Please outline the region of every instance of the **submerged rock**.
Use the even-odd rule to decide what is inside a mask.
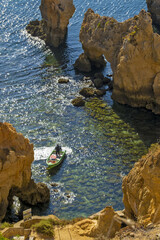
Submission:
[[[85,105],[85,101],[82,97],[78,97],[74,99],[70,102],[73,104],[73,105],[78,107],[83,106]]]
[[[54,182],[50,183],[50,185],[54,187],[58,187],[60,185],[58,183]]]
[[[104,55],[106,59],[110,62],[113,73],[113,89],[112,98],[120,103],[130,105],[134,107],[144,107],[151,110],[155,113],[160,114],[160,98],[158,93],[160,92],[160,79],[159,75],[160,69],[160,36],[156,33],[153,32],[150,14],[143,10],[136,16],[121,23],[110,17],[103,17],[94,13],[93,9],[89,9],[85,14],[80,33],[80,40],[86,56],[91,62],[101,58]]]
[[[91,70],[91,63],[90,61],[84,53],[82,53],[76,61],[74,65],[75,68],[82,72],[90,72]]]
[[[12,204],[14,195],[15,196],[19,197],[22,201],[25,200],[25,202],[31,204],[35,204],[45,202],[47,197],[48,202],[49,194],[49,190],[45,184],[40,183],[36,184],[31,178],[31,165],[34,159],[33,144],[30,144],[28,139],[24,138],[22,134],[16,132],[15,128],[11,124],[7,123],[0,123],[0,222],[4,218],[7,210],[7,207]]]
[[[95,94],[95,89],[94,88],[84,87],[84,88],[80,90],[79,94],[85,97],[93,97]]]
[[[100,97],[104,95],[105,95],[106,91],[106,89],[98,89],[90,87],[84,87],[84,88],[80,90],[79,94],[85,97],[86,98],[94,97],[95,96]]]

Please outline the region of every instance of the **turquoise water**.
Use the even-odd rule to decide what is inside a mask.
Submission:
[[[77,108],[73,107],[71,101],[83,86],[83,75],[74,71],[73,64],[82,51],[81,45],[79,41],[79,33],[84,14],[89,7],[100,14],[114,17],[118,20],[122,21],[137,14],[142,8],[146,8],[145,0],[141,1],[117,1],[113,0],[109,1],[83,1],[79,0],[75,1],[76,10],[69,24],[66,43],[58,49],[49,49],[43,42],[28,35],[25,29],[28,22],[40,17],[39,6],[41,1],[25,0],[14,1],[8,0],[0,0],[1,21],[0,28],[1,33],[0,38],[0,121],[6,121],[12,123],[14,127],[34,144],[35,154],[35,160],[32,166],[32,176],[36,182],[42,181],[47,184],[51,192],[50,203],[32,208],[33,214],[43,215],[54,214],[62,218],[71,218],[79,216],[88,216],[111,204],[115,209],[123,209],[121,184],[123,176],[129,172],[135,161],[146,152],[151,143],[155,143],[160,134],[160,117],[153,114],[143,109],[133,109],[127,106],[123,106],[112,101],[110,91],[101,99],[91,99],[85,107]],[[46,170],[45,160],[57,142],[67,150],[67,157],[59,168],[50,172]],[[59,76],[67,76],[71,81],[66,85],[56,84]],[[13,218],[20,213],[19,205],[15,201],[15,207],[12,212]],[[109,63],[103,73],[111,73]],[[58,183],[55,187],[53,183]]]

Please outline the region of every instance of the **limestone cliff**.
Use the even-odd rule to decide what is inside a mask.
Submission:
[[[123,182],[122,188],[124,196],[123,195],[123,200],[125,208],[125,212],[129,218],[135,218],[138,222],[146,225],[151,222],[156,223],[160,221],[160,145],[156,144],[156,145],[152,147],[147,155],[143,157],[135,164],[133,168],[128,175],[129,176],[124,177]]]
[[[24,138],[22,134],[16,132],[15,128],[11,124],[7,123],[0,123],[0,222],[4,218],[8,205],[12,203],[12,196],[18,196],[21,200],[33,205],[39,203],[44,202],[49,200],[49,189],[44,185],[40,186],[35,184],[33,180],[31,180],[31,164],[34,160],[33,145],[29,143],[28,139]]]
[[[149,13],[148,13],[143,10],[136,16],[121,23],[116,21],[114,18],[106,17],[102,17],[99,15],[94,13],[90,8],[85,14],[80,33],[80,40],[85,53],[85,56],[92,61],[98,61],[103,54],[110,63],[113,71],[113,78],[114,82],[112,98],[120,103],[130,105],[134,107],[145,107],[152,110],[154,112],[160,114],[160,47],[160,37],[157,33],[153,33],[152,25],[152,21]]]
[[[154,24],[159,25],[160,25],[160,1],[158,0],[146,0],[147,5],[148,9],[148,10],[151,14],[152,18]]]
[[[67,32],[67,27],[69,23],[69,20],[72,16],[75,10],[75,8],[73,4],[73,0],[41,0],[41,4],[40,9],[42,17],[42,21],[38,21],[38,20],[30,22],[30,23],[26,28],[29,33],[33,36],[36,36],[42,39],[46,42],[46,44],[50,46],[57,47],[62,43],[63,43]]]

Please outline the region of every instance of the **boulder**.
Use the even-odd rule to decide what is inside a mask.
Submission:
[[[70,102],[73,104],[73,105],[78,107],[83,106],[85,105],[85,101],[82,97],[78,97],[74,99]]]
[[[74,67],[78,70],[82,72],[90,72],[91,70],[91,63],[90,61],[84,53],[82,53],[76,61],[74,65]]]
[[[80,40],[85,54],[90,61],[91,62],[95,61],[104,55],[107,61],[110,62],[113,73],[113,87],[112,98],[118,102],[123,104],[127,104],[134,107],[144,107],[151,110],[156,114],[160,114],[160,103],[158,94],[160,87],[159,81],[160,63],[160,35],[153,32],[151,15],[144,10],[143,10],[137,15],[123,22],[119,22],[113,18],[97,15],[92,9],[88,9],[84,17],[80,32]]]
[[[84,87],[84,88],[80,90],[79,94],[87,98],[88,97],[93,97],[95,94],[95,89],[94,88]]]
[[[31,182],[31,165],[34,159],[33,144],[29,143],[29,140],[25,138],[22,134],[16,132],[15,128],[11,124],[7,123],[0,123],[0,221],[2,221],[5,216],[8,207],[12,202],[13,196],[22,196],[27,193],[28,190]],[[41,192],[42,194],[50,191],[45,189],[47,188],[44,184],[42,188],[46,191],[36,190],[39,189],[39,185],[35,184],[32,179],[32,194],[34,198],[37,198],[37,203],[42,203],[46,199],[37,197]],[[31,201],[27,201],[25,202],[31,203]]]
[[[156,223],[160,221],[160,144],[156,144],[151,147],[147,155],[143,156],[134,166],[128,175],[124,177],[122,186],[123,194],[123,200],[125,208],[125,213],[128,217],[132,219],[136,219],[140,224],[146,225],[150,223]]]
[[[106,94],[106,89],[97,89],[95,90],[95,94],[97,97],[101,97]]]
[[[69,79],[67,78],[59,78],[58,81],[58,83],[64,84],[62,83],[68,83],[69,81]]]
[[[104,67],[105,67],[106,63],[106,61],[105,61],[103,56],[101,56],[96,59],[91,59],[86,55],[88,54],[82,53],[79,57],[75,62],[74,67],[78,70],[82,72],[91,72],[92,70],[93,69],[98,68],[96,69],[100,69]]]
[[[101,88],[103,85],[103,80],[100,78],[96,78],[96,80],[95,78],[93,82],[95,87],[97,88]]]

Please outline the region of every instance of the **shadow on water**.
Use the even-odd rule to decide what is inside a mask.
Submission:
[[[114,101],[113,105],[113,109],[120,118],[123,119],[124,122],[129,123],[130,126],[133,127],[138,134],[140,138],[146,146],[147,147],[156,142],[157,142],[157,140],[160,136],[160,116],[156,115],[150,111],[144,108],[133,108],[129,106],[120,104]]]
[[[63,164],[63,161],[66,160],[66,156],[65,159],[57,166],[53,168],[49,169],[47,169],[47,173],[50,175],[54,175],[58,174],[59,171]]]
[[[63,43],[58,47],[56,47],[50,46],[50,50],[51,50],[55,57],[55,58],[61,67],[61,69],[67,69],[67,68],[70,63],[70,50],[68,46],[67,39],[68,32]]]

